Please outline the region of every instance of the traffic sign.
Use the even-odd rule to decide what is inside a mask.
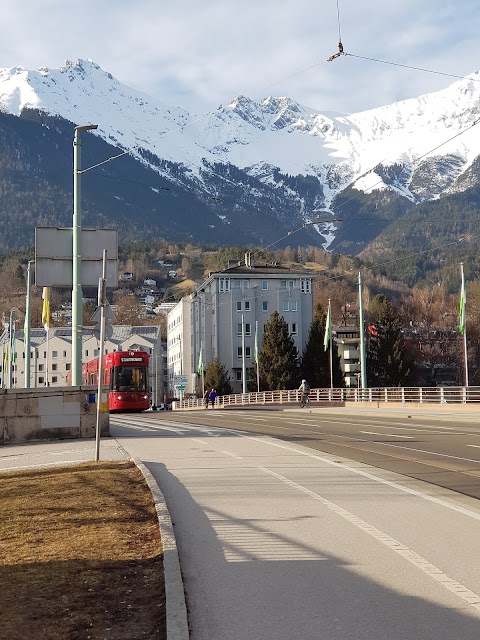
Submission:
[[[174,386],[177,387],[182,386],[186,387],[188,384],[188,375],[174,375]]]
[[[186,387],[185,385],[175,385],[175,388],[179,391],[185,391]]]

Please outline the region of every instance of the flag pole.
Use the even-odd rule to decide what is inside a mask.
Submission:
[[[360,372],[361,388],[364,389],[367,387],[366,370],[365,340],[364,327],[363,298],[362,283],[361,272],[359,272],[358,277],[359,301],[359,322],[360,344]]]
[[[468,362],[467,342],[466,325],[466,288],[464,274],[464,265],[462,261],[461,265],[461,288],[460,311],[460,331],[463,335],[464,362],[465,380],[465,387],[469,387]]]
[[[329,298],[329,307],[328,316],[330,321],[329,332],[329,342],[330,352],[329,356],[330,372],[330,387],[332,390],[334,386],[333,379],[333,357],[332,340],[331,317],[331,301]]]
[[[246,394],[247,390],[246,377],[246,371],[245,348],[245,330],[244,313],[241,316],[241,322],[242,344],[242,394]]]
[[[258,351],[258,321],[256,321],[255,334],[255,355],[256,365],[257,387],[257,393],[261,392],[260,391],[260,383],[259,372]]]

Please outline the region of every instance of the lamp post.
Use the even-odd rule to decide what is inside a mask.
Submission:
[[[25,323],[24,328],[25,362],[25,388],[29,389],[31,385],[30,379],[31,359],[31,336],[30,332],[31,316],[31,264],[35,263],[35,260],[29,260],[27,267],[27,291],[26,300]]]
[[[97,129],[98,125],[83,125],[75,127],[74,141],[73,178],[73,272],[72,295],[72,386],[81,386],[83,315],[83,303],[81,261],[81,225],[80,186],[80,167],[81,155],[80,132]]]

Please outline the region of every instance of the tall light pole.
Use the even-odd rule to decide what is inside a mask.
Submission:
[[[25,316],[24,333],[25,357],[25,388],[29,389],[31,385],[30,380],[31,358],[31,336],[30,332],[31,318],[31,264],[35,263],[35,260],[29,260],[27,267],[27,283],[26,306]]]
[[[81,155],[80,132],[97,129],[99,125],[84,125],[75,127],[74,141],[73,178],[73,273],[72,296],[72,386],[80,386],[82,382],[82,345],[83,323],[83,303],[81,261],[81,228],[82,224],[81,217],[80,192],[80,167]]]

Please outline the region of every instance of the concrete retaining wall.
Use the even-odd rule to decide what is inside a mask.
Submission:
[[[65,387],[26,389],[16,389],[0,390],[0,444],[15,444],[42,440],[71,439],[95,436],[96,424],[96,388],[88,386],[76,387]],[[100,419],[101,435],[109,436],[109,412],[101,412]]]

